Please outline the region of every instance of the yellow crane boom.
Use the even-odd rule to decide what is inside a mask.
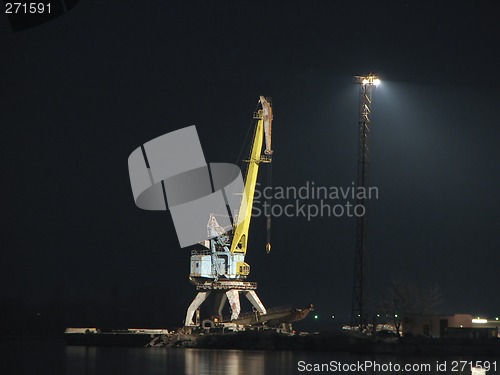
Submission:
[[[249,228],[252,215],[252,210],[257,179],[259,167],[259,164],[263,162],[267,163],[271,162],[272,149],[271,148],[272,110],[271,103],[261,95],[259,101],[262,108],[253,116],[258,120],[252,145],[247,173],[245,181],[244,193],[239,212],[239,215],[243,215],[243,218],[239,217],[237,226],[236,227],[230,249],[231,253],[237,253],[246,254]],[[265,137],[266,148],[263,155],[262,152],[264,137]],[[269,242],[266,247],[269,252],[270,248]]]

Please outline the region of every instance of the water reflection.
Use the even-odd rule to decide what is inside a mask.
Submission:
[[[220,351],[202,350],[185,350],[185,375],[207,375],[215,373],[223,375],[258,374],[264,374],[264,357],[261,352],[244,352],[236,350]]]
[[[114,374],[127,375],[137,374],[180,375],[263,375],[331,373],[370,375],[379,374],[394,375],[398,373],[440,375],[471,375],[470,367],[452,369],[452,362],[464,360],[470,361],[487,360],[496,363],[497,369],[488,371],[486,375],[499,375],[500,358],[494,358],[415,356],[358,356],[345,353],[321,353],[278,351],[205,350],[200,349],[124,348],[66,347],[64,353],[64,373],[74,375],[110,375]],[[371,367],[334,370],[330,365],[333,361],[339,365],[371,362],[384,366],[382,370]],[[397,363],[403,370],[405,365],[430,364],[429,371],[393,371]],[[26,373],[54,374],[54,372],[42,372],[37,367],[35,371]],[[446,368],[435,368],[438,363],[447,363]],[[320,371],[313,369],[315,364],[323,365]],[[387,368],[388,364],[393,366],[392,371]],[[305,365],[311,365],[307,371]]]

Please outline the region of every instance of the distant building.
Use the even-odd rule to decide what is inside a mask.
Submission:
[[[493,320],[474,318],[470,314],[436,315],[408,314],[403,323],[403,335],[410,334],[438,338],[470,338],[474,339],[500,337],[499,330],[500,326],[500,322],[497,317]]]

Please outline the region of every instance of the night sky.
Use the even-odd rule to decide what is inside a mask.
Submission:
[[[500,258],[499,138],[498,107],[500,100],[498,3],[491,1],[424,2],[420,1],[307,1],[268,2],[190,1],[175,5],[160,1],[84,1],[66,14],[39,26],[13,33],[6,19],[2,19],[0,77],[2,182],[0,296],[11,325],[40,311],[50,322],[67,325],[152,326],[179,326],[196,291],[189,281],[189,250],[180,249],[169,212],[142,211],[135,206],[129,180],[127,158],[136,147],[158,136],[195,123],[207,161],[236,163],[260,95],[272,97],[274,113],[273,144],[273,185],[301,187],[309,180],[320,186],[349,186],[356,180],[358,91],[352,76],[376,73],[383,79],[374,94],[369,182],[379,189],[379,200],[372,200],[368,208],[369,290],[372,303],[396,280],[425,288],[438,284],[443,294],[442,313],[468,313],[489,317],[500,316],[499,280]],[[315,304],[319,321],[306,323],[321,330],[332,326],[331,314],[340,322],[350,322],[356,225],[352,218],[297,218],[277,217],[273,219],[273,250],[266,256],[265,219],[256,217],[252,223],[247,261],[252,267],[251,280],[259,282],[259,294],[266,307]]]

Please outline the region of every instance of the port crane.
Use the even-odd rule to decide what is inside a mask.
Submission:
[[[193,318],[196,312],[209,295],[214,293],[216,298],[216,308],[220,318],[224,305],[228,299],[231,310],[231,320],[237,320],[241,310],[239,297],[240,293],[248,299],[258,313],[262,315],[266,315],[266,310],[256,293],[257,283],[245,281],[250,272],[250,265],[245,262],[254,197],[260,163],[270,163],[272,158],[272,152],[271,142],[273,113],[270,101],[261,95],[259,101],[260,108],[253,116],[257,121],[251,145],[251,149],[247,170],[242,198],[239,210],[233,217],[233,227],[228,231],[219,225],[215,215],[210,215],[208,222],[207,229],[210,239],[203,242],[204,250],[192,250],[190,262],[190,280],[196,285],[198,293],[188,308],[185,320],[185,326],[194,326]],[[269,253],[272,245],[268,242],[265,249]]]

